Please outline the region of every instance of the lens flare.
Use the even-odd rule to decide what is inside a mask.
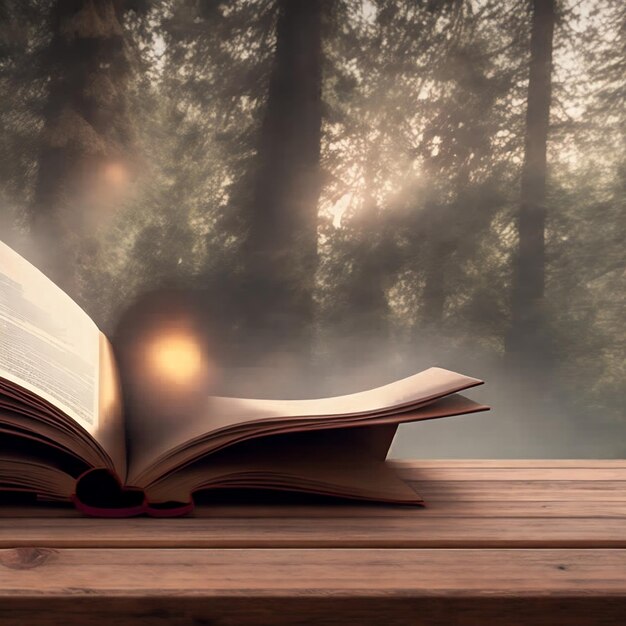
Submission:
[[[118,162],[109,162],[104,167],[102,171],[102,175],[105,183],[115,188],[120,188],[125,186],[128,182],[129,178],[129,174],[126,167],[122,164]]]
[[[148,364],[153,374],[164,382],[169,383],[178,387],[195,384],[202,380],[207,374],[208,366],[205,356],[195,337],[182,330],[166,332],[154,338],[148,343],[147,356]]]

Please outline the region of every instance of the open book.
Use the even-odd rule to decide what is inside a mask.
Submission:
[[[308,492],[326,495],[400,503],[421,503],[421,499],[384,461],[398,424],[487,410],[456,392],[481,384],[479,380],[436,367],[376,389],[333,398],[301,400],[258,400],[211,396],[202,383],[202,363],[192,350],[179,363],[170,345],[156,343],[150,347],[155,373],[142,379],[146,407],[124,415],[122,396],[133,383],[120,380],[111,344],[81,308],[33,266],[0,241],[0,490],[35,492],[40,499],[72,501],[82,512],[103,516],[128,516],[143,513],[158,516],[181,515],[193,509],[193,494],[201,490],[221,488],[258,488]],[[193,389],[185,387],[192,378],[196,383]]]

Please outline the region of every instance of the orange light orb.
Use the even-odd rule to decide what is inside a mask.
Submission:
[[[118,162],[110,162],[105,165],[102,172],[104,182],[117,188],[125,186],[129,179],[129,174],[127,168],[122,164]]]
[[[175,386],[186,386],[198,383],[208,374],[208,365],[204,355],[196,339],[186,332],[181,330],[167,332],[151,340],[148,345],[148,363],[151,370],[159,379]]]

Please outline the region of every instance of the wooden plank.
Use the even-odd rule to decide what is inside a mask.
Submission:
[[[626,481],[449,481],[413,481],[414,486],[427,503],[441,500],[456,501],[464,500],[469,501],[495,500],[502,501],[575,501],[588,508],[592,515],[595,501],[626,502]]]
[[[406,594],[471,596],[487,593],[522,597],[540,595],[566,596],[585,594],[607,597],[626,594],[626,550],[399,550],[372,549],[282,550],[94,549],[70,549],[52,550],[23,548],[0,551],[0,597],[27,597],[82,596],[92,594],[147,597],[174,594],[180,598],[194,596],[290,595],[304,593],[308,595],[402,595]]]
[[[240,624],[363,624],[418,625],[452,623],[461,626],[495,623],[502,626],[602,625],[619,624],[626,608],[626,550],[341,550],[74,550],[19,549],[0,551],[0,622],[3,626],[104,625],[218,624],[225,626]]]
[[[626,518],[512,518],[508,519],[425,517],[415,510],[413,516],[395,517],[349,517],[317,518],[313,524],[310,518],[235,518],[215,517],[162,520],[146,518],[122,520],[104,520],[85,518],[0,520],[0,547],[40,546],[44,547],[127,548],[135,547],[238,548],[341,548],[379,547],[384,548],[570,548],[583,547],[626,548]]]
[[[382,517],[432,517],[533,518],[589,518],[590,510],[576,501],[500,501],[494,500],[472,501],[429,501],[428,507],[415,508],[407,506],[364,504],[340,501],[326,504],[309,504],[305,503],[291,504],[276,503],[268,504],[219,504],[198,506],[190,517],[196,518],[301,518],[336,518],[355,517],[376,519]],[[1,506],[0,519],[31,519],[46,518],[51,519],[84,518],[85,516],[70,506]],[[593,517],[598,519],[609,518],[626,518],[626,502],[593,501]]]

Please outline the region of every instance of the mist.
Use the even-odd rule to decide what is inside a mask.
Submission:
[[[432,366],[446,367],[487,381],[467,395],[492,407],[491,412],[402,426],[391,449],[393,457],[596,457],[623,457],[626,452],[626,332],[625,299],[626,155],[624,137],[624,4],[615,0],[532,2],[483,0],[443,3],[379,0],[276,0],[200,3],[181,0],[133,3],[31,0],[4,3],[0,22],[0,238],[39,267],[86,310],[123,356],[143,325],[178,307],[187,313],[217,373],[206,392],[249,397],[311,398],[348,393],[387,383]]]

